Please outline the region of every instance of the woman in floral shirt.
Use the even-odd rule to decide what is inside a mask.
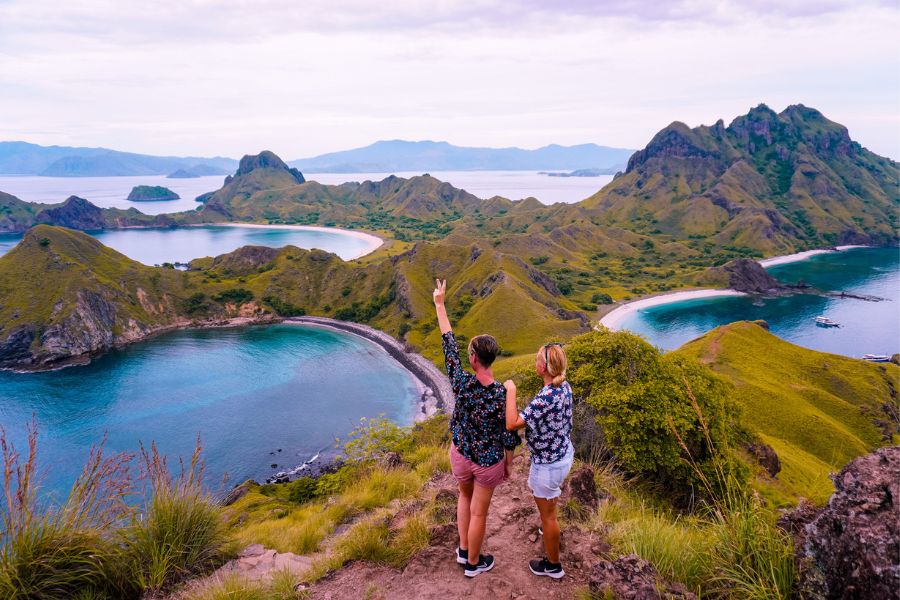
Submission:
[[[512,430],[526,428],[526,442],[532,454],[531,467],[528,481],[541,516],[544,546],[546,554],[544,558],[530,561],[529,566],[534,575],[562,578],[565,574],[559,559],[559,526],[557,520],[557,499],[561,492],[561,485],[571,468],[574,456],[574,449],[569,438],[572,429],[573,409],[573,397],[571,388],[566,380],[567,359],[561,343],[550,343],[541,347],[536,355],[535,366],[537,373],[543,380],[544,386],[520,414],[517,410],[515,385],[511,380],[504,383],[507,389],[506,408],[506,426]]]
[[[455,397],[455,407],[449,424],[453,442],[450,449],[451,469],[459,484],[460,492],[457,509],[457,518],[460,541],[456,554],[457,562],[465,565],[465,574],[471,578],[494,567],[493,556],[480,554],[485,530],[486,518],[494,488],[507,477],[513,449],[520,441],[517,433],[506,430],[505,417],[506,388],[494,379],[491,366],[499,351],[497,343],[489,334],[473,337],[468,346],[468,360],[474,371],[474,375],[463,369],[457,344],[444,305],[446,282],[438,280],[433,296],[442,337],[446,368]]]

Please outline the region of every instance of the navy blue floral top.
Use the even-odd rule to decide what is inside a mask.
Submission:
[[[542,388],[520,414],[526,425],[526,443],[532,454],[532,461],[537,464],[547,464],[556,462],[564,458],[570,446],[569,436],[572,429],[573,411],[573,397],[571,387],[565,380],[560,386],[546,385]]]
[[[442,335],[442,343],[446,367],[455,397],[455,406],[450,421],[450,430],[454,444],[461,455],[479,466],[487,467],[495,464],[504,458],[504,450],[511,450],[521,443],[518,434],[506,429],[505,414],[506,388],[496,380],[487,386],[482,385],[473,374],[462,368],[457,342],[452,331]]]

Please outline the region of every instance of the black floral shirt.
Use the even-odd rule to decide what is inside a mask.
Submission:
[[[487,386],[482,385],[475,376],[464,369],[461,364],[457,342],[452,331],[442,335],[442,343],[446,367],[455,397],[455,406],[450,421],[450,430],[454,444],[462,456],[481,466],[487,467],[495,464],[504,458],[504,450],[511,450],[521,443],[518,434],[506,429],[505,412],[506,388],[499,382],[495,381]]]
[[[572,429],[573,413],[573,395],[569,382],[565,381],[560,386],[545,385],[535,396],[520,414],[526,425],[526,443],[532,454],[532,461],[537,464],[547,464],[556,462],[564,458],[570,446],[569,436]]]

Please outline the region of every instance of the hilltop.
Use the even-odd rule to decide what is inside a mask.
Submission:
[[[814,351],[791,344],[768,332],[764,326],[753,322],[739,322],[719,327],[682,346],[675,353],[697,359],[734,384],[735,397],[743,407],[743,420],[750,430],[775,451],[782,467],[776,479],[770,480],[778,491],[775,495],[803,496],[822,503],[834,489],[828,476],[852,459],[885,444],[897,443],[900,438],[897,387],[900,368],[890,363],[878,365],[842,356]]]
[[[633,150],[588,144],[565,146],[553,144],[533,150],[510,148],[461,147],[445,142],[392,140],[375,142],[369,146],[290,161],[291,165],[309,173],[335,172],[340,173],[387,173],[408,171],[499,170],[586,169],[596,168],[615,171],[623,169]]]

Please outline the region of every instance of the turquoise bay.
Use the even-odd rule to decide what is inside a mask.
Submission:
[[[766,320],[772,332],[788,341],[812,349],[855,357],[865,354],[891,354],[900,351],[900,251],[895,248],[861,248],[847,251],[816,255],[806,260],[772,267],[767,271],[781,281],[792,284],[802,280],[817,289],[825,291],[843,291],[886,298],[882,303],[805,294],[771,298],[737,297],[722,297],[684,301],[638,310],[622,322],[622,328],[641,334],[653,344],[667,350],[676,348],[717,326],[739,320]],[[815,325],[813,319],[821,314],[841,324],[841,328],[822,328]]]
[[[106,451],[136,452],[140,443],[156,442],[160,450],[174,459],[189,458],[199,433],[207,468],[207,480],[216,490],[227,473],[233,483],[252,477],[259,479],[301,464],[334,445],[335,437],[344,437],[364,417],[384,416],[400,423],[410,423],[418,390],[411,376],[379,347],[359,337],[320,328],[285,324],[272,326],[211,330],[188,330],[168,334],[113,352],[86,366],[33,374],[0,372],[0,423],[19,448],[23,448],[26,427],[33,415],[39,431],[39,462],[46,470],[44,492],[62,492],[75,479],[91,446],[107,435]]]
[[[344,260],[354,259],[374,250],[381,242],[374,236],[336,229],[306,228],[294,226],[215,225],[173,228],[134,228],[88,232],[104,244],[146,265],[180,262],[184,263],[196,258],[221,255],[247,245],[278,247],[292,245],[306,249],[316,248],[337,254]],[[0,234],[0,256],[13,248],[22,238],[22,234]]]

